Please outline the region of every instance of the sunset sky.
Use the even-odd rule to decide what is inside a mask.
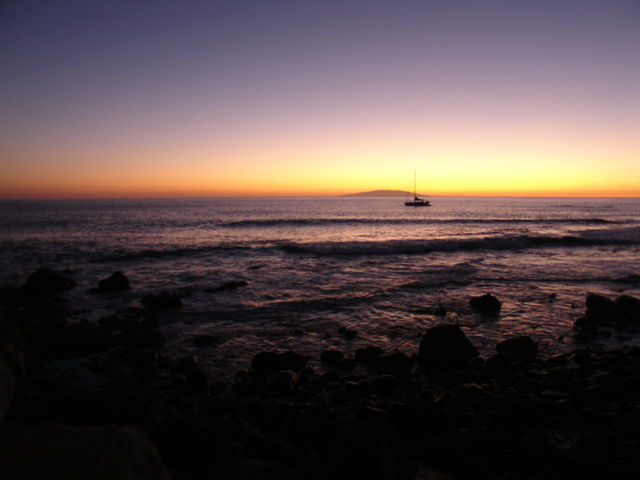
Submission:
[[[0,198],[285,195],[333,195],[373,189],[409,189],[416,170],[420,191],[433,195],[561,195],[640,196],[640,2],[636,0],[474,1],[329,1],[58,0],[54,1],[12,0],[0,2]]]

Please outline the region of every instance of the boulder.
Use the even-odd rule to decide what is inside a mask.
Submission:
[[[615,302],[605,296],[594,294],[588,294],[586,301],[586,315],[589,317],[609,317],[615,315],[617,309]]]
[[[0,425],[0,470],[4,480],[24,479],[111,480],[119,479],[138,480],[170,480],[170,475],[161,461],[156,448],[150,441],[144,432],[136,428],[108,427],[82,428],[51,424],[34,427],[17,424],[5,423]]]
[[[122,272],[118,271],[112,273],[108,278],[100,280],[98,283],[98,289],[101,291],[111,291],[126,290],[130,288],[129,280]]]
[[[497,298],[490,294],[485,294],[485,295],[474,297],[472,297],[469,301],[471,308],[485,315],[496,315],[500,312],[501,308],[501,302]]]
[[[193,342],[194,346],[199,348],[204,347],[211,347],[215,346],[220,342],[219,338],[213,335],[200,335],[195,337]]]
[[[163,292],[159,294],[148,294],[142,297],[141,302],[144,306],[152,310],[158,310],[178,308],[182,306],[182,302],[179,296],[173,293]]]
[[[528,336],[519,336],[505,340],[497,344],[496,349],[499,353],[509,353],[513,358],[515,360],[526,362],[534,362],[536,359],[538,348],[537,344]]]
[[[372,346],[369,346],[355,350],[355,355],[354,355],[357,362],[359,362],[370,367],[377,367],[381,358],[383,351],[380,347]]]
[[[347,479],[356,479],[381,480],[401,478],[411,478],[408,471],[410,463],[406,457],[395,430],[386,422],[368,420],[349,426],[341,437],[334,440],[334,453],[333,457],[326,466],[321,478],[338,480]],[[367,417],[379,417],[379,409],[365,408]]]
[[[426,368],[432,368],[440,370],[461,369],[467,368],[471,359],[477,356],[478,352],[464,334],[458,325],[448,324],[435,326],[429,329],[424,335],[420,344],[418,357],[421,365]]]
[[[344,326],[340,326],[338,330],[339,333],[342,334],[345,339],[350,340],[354,339],[358,334],[356,330]]]
[[[180,373],[187,373],[199,370],[199,360],[197,356],[192,355],[188,355],[180,358],[176,361],[175,366],[176,371]]]
[[[371,382],[373,389],[380,395],[388,394],[389,393],[400,387],[400,383],[396,377],[388,374],[384,374],[373,379]]]
[[[305,357],[294,352],[289,351],[284,353],[268,352],[262,352],[253,357],[252,362],[252,366],[255,371],[262,374],[267,374],[283,370],[290,370],[296,372],[300,370],[306,366],[307,362]]]
[[[640,326],[640,302],[637,298],[625,295],[619,297],[614,301],[602,295],[588,294],[586,301],[586,309],[585,316],[576,320],[574,326],[579,332],[603,333],[600,327],[609,328],[614,328],[617,330],[624,330],[632,328],[636,328]]]
[[[332,364],[339,360],[344,359],[344,354],[340,350],[332,349],[322,350],[320,357],[321,362],[325,364]]]
[[[22,289],[27,293],[36,296],[50,296],[59,292],[73,288],[76,284],[74,280],[63,274],[46,267],[42,267],[29,275]]]
[[[275,392],[283,394],[289,394],[293,392],[300,379],[298,374],[290,370],[282,370],[273,374],[269,377],[268,386],[269,389]]]
[[[2,420],[12,403],[13,398],[22,382],[24,375],[23,341],[20,333],[16,325],[0,312],[0,421]]]
[[[636,315],[636,316],[640,314],[640,300],[634,297],[623,295],[616,298],[615,303],[617,309],[621,314],[626,315]]]

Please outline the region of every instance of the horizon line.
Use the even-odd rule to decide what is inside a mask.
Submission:
[[[403,197],[399,195],[395,196],[360,196],[359,194],[364,192],[342,194],[311,194],[307,195],[299,194],[225,195],[194,195],[140,196],[70,196],[0,197],[0,201],[34,201],[57,200],[144,200],[199,199],[240,199],[263,198],[349,198],[357,199],[376,198],[394,199]],[[640,199],[640,195],[593,195],[583,194],[547,195],[525,194],[521,195],[513,194],[440,194],[432,195],[419,193],[420,196],[432,198],[556,198],[560,199],[567,198],[602,199]]]

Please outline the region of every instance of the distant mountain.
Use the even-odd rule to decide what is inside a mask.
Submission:
[[[401,197],[412,196],[414,193],[405,191],[397,190],[374,190],[372,191],[361,192],[344,195],[342,196],[349,197]]]

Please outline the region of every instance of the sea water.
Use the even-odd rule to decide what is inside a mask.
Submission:
[[[40,266],[69,271],[79,285],[65,295],[74,307],[75,320],[94,321],[118,309],[139,305],[142,295],[168,290],[182,295],[183,308],[160,315],[161,327],[168,339],[165,349],[169,356],[196,354],[207,367],[225,373],[247,365],[252,355],[264,349],[291,349],[317,359],[320,350],[333,347],[349,352],[367,344],[414,354],[425,329],[440,322],[459,323],[482,353],[490,356],[499,340],[524,333],[539,342],[543,356],[575,347],[572,323],[584,313],[584,301],[587,293],[640,295],[640,199],[514,198],[430,198],[432,207],[405,207],[402,198],[272,198],[0,201],[0,284],[21,285],[28,274]],[[86,291],[117,269],[129,277],[132,288],[125,293],[91,294]],[[470,296],[492,293],[504,304],[497,318],[486,318],[468,308]],[[221,339],[216,347],[194,348],[193,336],[212,333]],[[213,292],[208,291],[228,281],[246,281],[246,286]],[[347,339],[338,331],[342,326],[358,332],[355,338]],[[610,342],[636,342],[635,337],[610,338]]]

